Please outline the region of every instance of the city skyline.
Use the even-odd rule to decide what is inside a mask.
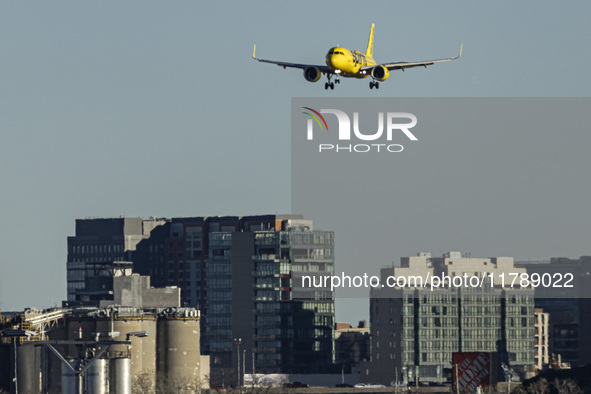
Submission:
[[[344,80],[336,91],[325,92],[322,85],[305,82],[301,74],[262,69],[251,59],[252,44],[257,43],[257,54],[289,61],[291,53],[311,57],[302,61],[315,62],[332,43],[363,50],[370,23],[376,24],[375,53],[398,55],[388,61],[437,57],[456,52],[458,44],[465,43],[461,61],[422,70],[392,73],[387,84],[370,94],[376,97],[588,97],[591,85],[583,67],[591,55],[581,50],[591,32],[588,23],[591,5],[574,2],[543,7],[536,3],[474,5],[462,2],[409,4],[382,2],[375,5],[383,12],[360,13],[355,5],[305,3],[277,5],[264,3],[236,4],[231,7],[183,2],[175,7],[137,2],[104,6],[62,2],[49,5],[4,4],[1,18],[0,47],[3,55],[2,138],[0,149],[2,220],[0,231],[0,309],[21,310],[27,307],[48,307],[66,298],[66,237],[73,234],[74,219],[88,216],[165,217],[281,213],[300,213],[315,220],[317,229],[335,231],[335,252],[339,253],[338,228],[308,212],[291,212],[289,110],[291,97],[319,96],[324,97],[369,96],[366,84]],[[580,193],[584,177],[572,168],[588,168],[588,159],[558,145],[552,155],[558,156],[556,168],[530,168],[531,172],[551,171],[550,184],[533,184],[532,200],[561,178],[560,187]],[[587,245],[577,244],[563,253],[564,245],[557,240],[555,256],[539,253],[529,243],[512,256],[517,260],[575,257],[590,253]],[[394,249],[386,260],[374,262],[373,273],[407,253]],[[459,249],[433,237],[429,252]],[[356,321],[365,317],[340,313],[337,299],[337,320]],[[588,146],[588,136],[567,133],[581,147]],[[487,250],[465,250],[480,255],[499,255],[494,244]],[[336,257],[335,265],[347,270],[355,263]],[[551,217],[560,217],[562,206],[558,204]],[[572,235],[568,223],[563,223],[565,237]],[[458,176],[468,179],[474,175],[468,170]],[[488,142],[478,139],[467,149]],[[574,199],[565,197],[562,203],[567,207]],[[497,214],[484,211],[485,220]],[[506,175],[493,169],[495,177]],[[355,20],[354,26],[341,22]],[[303,23],[314,28],[301,29]],[[558,59],[561,65],[548,64]]]

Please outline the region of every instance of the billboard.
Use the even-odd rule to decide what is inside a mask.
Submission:
[[[462,352],[462,353],[453,353],[453,392],[467,392],[474,393],[479,386],[489,386],[491,378],[491,360],[490,353],[486,352]]]

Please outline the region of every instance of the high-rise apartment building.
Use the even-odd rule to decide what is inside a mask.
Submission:
[[[482,280],[483,286],[447,286],[432,290],[428,287],[412,286],[401,288],[377,288],[372,290],[370,302],[370,314],[372,342],[371,361],[362,373],[362,380],[388,384],[393,381],[450,381],[452,372],[452,357],[454,352],[497,352],[501,361],[509,365],[517,375],[524,377],[534,369],[534,310],[533,289],[520,290],[501,287],[496,278],[503,273],[524,273],[524,269],[514,267],[512,258],[503,257],[491,258],[469,258],[458,252],[451,252],[437,259],[426,253],[421,253],[417,256],[402,258],[399,266],[381,270],[382,283],[386,283],[387,277],[417,277],[424,278],[445,275],[451,278],[467,275]],[[495,278],[492,284],[489,279],[491,274]]]
[[[299,277],[308,273],[331,275],[334,271],[333,251],[334,247],[333,232],[313,231],[311,221],[295,220],[286,220],[280,231],[210,232],[210,259],[207,265],[208,289],[207,308],[208,314],[206,335],[212,360],[212,373],[217,368],[233,368],[237,360],[239,348],[235,340],[240,339],[240,348],[246,371],[252,371],[254,361],[256,373],[297,373],[318,372],[326,369],[334,360],[334,296],[332,292],[320,292],[311,296],[299,294],[294,288]]]

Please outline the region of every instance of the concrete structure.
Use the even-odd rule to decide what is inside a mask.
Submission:
[[[534,355],[535,359],[535,365],[536,371],[541,371],[547,367],[550,363],[549,342],[549,321],[550,315],[541,308],[534,308],[535,319],[534,326],[535,327],[534,340],[535,351]]]
[[[152,307],[156,308],[180,307],[180,289],[174,287],[156,288],[150,287],[150,277],[137,274],[132,274],[125,276],[118,276],[113,278],[113,301],[100,301],[100,307],[103,308],[113,305],[119,305],[140,308],[145,308]]]
[[[453,352],[495,352],[522,378],[532,373],[534,362],[534,310],[533,289],[518,290],[508,287],[502,288],[497,278],[503,273],[524,273],[524,268],[514,268],[512,257],[473,258],[451,251],[438,259],[427,253],[421,253],[417,256],[402,258],[399,266],[382,269],[382,283],[386,283],[387,276],[402,277],[414,276],[426,280],[427,275],[454,277],[473,276],[482,280],[482,288],[443,286],[434,290],[417,286],[372,289],[370,303],[370,323],[372,339],[372,353],[370,362],[362,366],[362,381],[376,381],[383,384],[389,384],[397,379],[401,381],[451,381]],[[493,274],[492,284],[488,278]]]
[[[167,385],[192,384],[196,384],[201,377],[200,371],[201,357],[199,350],[199,337],[200,333],[198,321],[198,315],[197,311],[183,310],[173,310],[163,312],[158,322],[158,343],[157,347],[158,357],[158,369],[159,373],[166,377]]]

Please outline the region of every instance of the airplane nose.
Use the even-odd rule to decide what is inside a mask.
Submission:
[[[335,63],[336,56],[327,55],[326,58],[326,64],[330,67],[334,67]]]
[[[330,62],[333,67],[337,67],[338,63],[339,63],[339,59],[338,56],[333,56],[330,58]]]

